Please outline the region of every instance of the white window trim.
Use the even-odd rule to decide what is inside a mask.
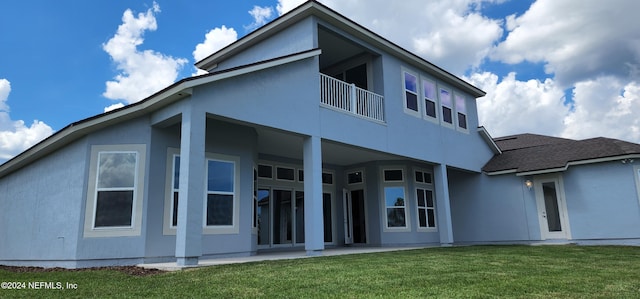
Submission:
[[[441,107],[438,94],[439,90],[438,85],[436,81],[424,76],[420,76],[420,87],[421,91],[420,94],[420,98],[424,107],[422,115],[423,119],[430,121],[434,123],[439,124],[442,113],[441,111]],[[427,115],[427,109],[425,101],[427,99],[425,95],[424,81],[427,81],[433,84],[436,94],[434,99],[429,99],[435,103],[435,117],[430,117],[432,116]]]
[[[637,165],[633,167],[633,174],[635,178],[636,187],[637,191],[637,198],[640,205],[640,165]]]
[[[205,153],[205,177],[208,175],[208,160],[226,162],[230,162],[234,164],[234,190],[231,192],[220,192],[216,191],[216,194],[224,194],[233,195],[233,216],[232,225],[214,225],[208,226],[206,223],[207,201],[207,196],[209,193],[207,186],[207,181],[205,178],[205,182],[203,198],[203,234],[239,234],[240,200],[240,158],[236,156],[210,153]]]
[[[409,210],[409,203],[406,182],[406,171],[404,167],[398,166],[385,166],[381,167],[380,176],[381,174],[380,181],[381,181],[379,193],[380,194],[381,210],[381,219],[383,222],[383,232],[411,232],[411,222]],[[404,201],[405,227],[388,227],[387,210],[385,194],[385,187],[402,187],[404,191]],[[386,181],[384,178],[384,172],[387,170],[401,170],[404,178],[400,181]]]
[[[422,118],[422,114],[423,108],[421,102],[422,97],[420,93],[421,89],[421,83],[420,76],[417,72],[411,71],[403,67],[401,69],[401,86],[404,112],[415,117]],[[407,91],[405,83],[405,73],[409,74],[416,77],[416,90],[417,106],[418,112],[408,108],[407,103],[406,93]]]
[[[433,172],[425,169],[419,168],[413,168],[414,182],[414,191],[416,210],[416,226],[418,232],[438,232],[437,211],[437,207],[436,194],[434,188],[433,179]],[[434,227],[421,227],[419,219],[419,209],[433,209],[434,215]],[[426,207],[426,197],[425,200],[425,207],[420,207],[418,203],[417,193],[417,189],[428,190],[432,192],[434,208],[430,208]],[[425,174],[429,174],[431,177],[431,183],[418,182],[415,176],[415,172],[422,172],[424,177]],[[427,222],[428,224],[428,217]]]
[[[453,129],[457,126],[456,122],[457,120],[457,116],[455,108],[455,101],[453,92],[451,88],[438,84],[437,89],[437,93],[438,101],[440,105],[438,106],[440,111],[440,124],[445,127]],[[444,90],[448,92],[450,96],[451,104],[449,108],[449,106],[445,106],[441,98],[441,91]],[[451,117],[452,123],[449,123],[444,120],[444,115],[443,110],[444,106],[451,109]]]
[[[459,117],[458,112],[457,101],[456,97],[461,97],[465,103],[465,110],[467,110],[466,108],[467,96],[458,92],[454,92],[452,98],[453,96],[453,102],[455,109],[455,126],[456,130],[465,133],[469,134],[469,116],[468,112],[462,113],[465,117],[466,124],[467,128],[466,129],[459,126]]]
[[[293,166],[277,165],[273,167],[274,180],[282,182],[295,183],[300,182],[296,180],[297,178],[297,171],[296,167]],[[293,171],[293,179],[291,180],[278,178],[278,168],[284,169],[288,169]]]
[[[257,216],[257,205],[259,185],[258,182],[258,169],[257,165],[254,165],[253,169],[252,180],[252,192],[251,215],[251,223],[252,233],[253,235],[257,235],[258,231],[258,227],[257,225],[258,221]]]
[[[167,149],[166,169],[165,186],[165,200],[164,207],[163,230],[163,235],[176,235],[176,230],[178,228],[172,225],[173,209],[173,197],[174,189],[173,191],[174,179],[174,156],[180,156],[180,149],[171,147]]]
[[[146,166],[146,145],[142,144],[128,144],[124,145],[95,145],[91,147],[91,156],[87,188],[84,230],[83,237],[114,237],[137,236],[141,235],[142,216]],[[125,153],[136,153],[136,166],[134,184],[134,190],[132,210],[132,219],[130,227],[116,227],[94,228],[97,196],[97,174],[99,166],[99,154],[104,152]]]

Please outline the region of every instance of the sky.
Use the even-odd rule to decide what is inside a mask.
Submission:
[[[495,137],[524,133],[541,134],[576,139],[584,139],[602,136],[640,143],[640,23],[637,19],[640,1],[634,0],[373,0],[319,0],[324,4],[402,47],[443,68],[485,91],[487,95],[477,100],[480,123]],[[202,73],[194,67],[194,63],[301,4],[305,0],[196,0],[192,1],[150,0],[120,1],[23,0],[0,2],[0,164],[71,123],[141,100],[180,79]]]

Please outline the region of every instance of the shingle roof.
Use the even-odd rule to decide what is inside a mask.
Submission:
[[[573,162],[596,162],[596,159],[621,157],[632,155],[640,155],[640,144],[632,143],[614,139],[600,137],[582,140],[576,140],[531,134],[521,134],[493,139],[503,153],[496,155],[481,169],[487,173],[510,172],[523,173],[550,170],[565,169]]]

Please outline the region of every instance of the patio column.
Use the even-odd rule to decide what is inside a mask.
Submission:
[[[440,234],[440,243],[444,246],[449,246],[453,244],[453,235],[451,217],[451,210],[450,205],[448,177],[446,164],[434,165],[434,178],[436,186],[436,202],[438,226],[438,230]]]
[[[175,255],[179,266],[198,265],[198,258],[202,255],[203,205],[205,174],[205,144],[206,116],[204,112],[195,110],[191,105],[187,105],[182,114],[181,133],[180,165],[178,215]]]
[[[304,182],[304,216],[305,238],[305,249],[308,255],[320,255],[324,247],[323,205],[322,182],[322,165],[321,142],[320,137],[314,136],[305,137],[303,146]]]

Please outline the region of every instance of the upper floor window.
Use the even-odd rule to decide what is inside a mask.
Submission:
[[[97,237],[102,236],[106,237],[139,235],[141,223],[144,173],[144,167],[145,145],[117,145],[115,146],[93,146],[92,151],[89,184],[85,217],[85,237]]]
[[[453,124],[453,105],[451,97],[451,93],[447,90],[441,87],[440,92],[440,100],[442,107],[442,119],[445,123],[449,124]]]
[[[417,76],[405,71],[404,74],[404,87],[405,91],[404,96],[405,100],[404,105],[405,103],[405,108],[408,112],[412,112],[419,113],[418,90],[418,80]]]
[[[431,81],[427,80],[422,80],[425,108],[425,116],[435,119],[437,118],[436,89],[435,83]]]
[[[466,130],[468,129],[467,124],[467,119],[466,106],[465,99],[464,97],[457,94],[455,96],[455,105],[457,113],[458,125],[459,128]]]

